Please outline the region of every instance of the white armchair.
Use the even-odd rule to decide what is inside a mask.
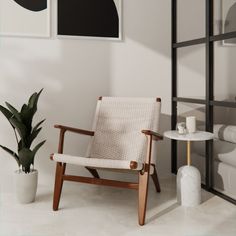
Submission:
[[[54,126],[60,129],[60,136],[58,153],[52,154],[51,159],[57,162],[53,204],[53,210],[58,210],[62,187],[64,181],[73,181],[94,184],[134,189],[138,190],[139,208],[138,206],[139,224],[144,226],[145,220],[148,188],[149,176],[153,179],[157,192],[161,192],[155,165],[156,161],[152,151],[153,141],[161,140],[162,136],[157,133],[159,121],[161,102],[160,98],[129,98],[107,97],[100,97],[97,104],[94,122],[92,131],[85,130],[59,125]],[[73,132],[84,135],[88,135],[92,137],[85,157],[74,156],[63,153],[64,137],[65,132]],[[100,168],[122,170],[126,170],[139,175],[139,179],[138,183],[124,182],[113,180],[101,179],[96,169]],[[66,164],[71,164],[83,166],[93,175],[93,178],[87,177],[69,175],[65,174]]]

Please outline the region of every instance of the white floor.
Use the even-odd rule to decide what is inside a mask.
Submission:
[[[16,203],[13,194],[0,193],[0,236],[75,236],[79,235],[88,236],[113,235],[111,236],[122,235],[170,236],[232,236],[236,236],[236,206],[217,197],[202,191],[203,202],[199,207],[193,208],[185,208],[180,206],[176,203],[175,180],[173,176],[169,178],[161,179],[162,193],[158,194],[154,191],[154,187],[152,183],[150,185],[148,210],[147,215],[147,224],[141,228],[137,222],[137,192],[134,190],[127,190],[72,183],[65,183],[64,187],[59,212],[52,212],[52,189],[43,186],[39,186],[37,198],[35,203],[26,205],[20,205]]]

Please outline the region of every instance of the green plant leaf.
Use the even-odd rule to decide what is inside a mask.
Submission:
[[[46,119],[43,119],[43,120],[36,124],[35,127],[34,127],[32,132],[38,129],[39,127]]]
[[[16,161],[19,167],[20,165],[19,158],[17,154],[15,152],[4,146],[0,145],[1,148],[5,151],[12,156],[13,156]]]
[[[26,148],[24,148],[19,151],[19,159],[21,166],[22,164],[22,169],[25,173],[29,173],[30,171],[30,167],[32,163],[33,165],[34,159],[34,155],[32,151]]]
[[[21,113],[20,111],[22,117],[24,121],[26,121],[31,118],[32,118],[32,110],[27,106],[29,105],[24,104],[21,109]]]
[[[29,108],[25,103],[22,107],[21,111],[21,115],[22,121],[27,128],[28,132],[30,133],[32,129],[32,124],[33,116],[34,114],[33,109]]]
[[[37,130],[33,130],[31,134],[27,137],[27,142],[26,142],[28,147],[30,147],[34,140],[38,135],[42,128],[38,128]]]
[[[34,105],[37,97],[37,93],[35,93],[37,92],[33,93],[29,99],[28,103],[28,107],[31,108],[33,108]]]
[[[31,107],[34,111],[35,113],[37,110],[37,105],[39,97],[43,90],[42,88],[38,93],[36,93],[32,94],[29,100],[28,105],[30,109]]]
[[[16,132],[15,127],[11,124],[10,119],[14,117],[14,116],[11,111],[10,111],[6,108],[0,105],[0,110],[4,115],[7,119],[12,127],[13,128],[16,140],[18,143],[18,138]]]
[[[35,156],[37,152],[43,145],[46,141],[45,139],[44,141],[43,141],[36,145],[32,151],[34,156]]]
[[[24,103],[21,109],[21,113],[22,113],[26,110],[28,110],[28,106],[25,104]]]
[[[22,148],[27,147],[23,145],[22,141],[21,139],[18,143],[18,153]]]
[[[20,122],[15,118],[14,117],[10,118],[10,120],[11,124],[15,127],[18,133],[21,138],[22,142],[24,143],[25,138],[27,135],[27,130],[25,126],[22,122]]]
[[[10,120],[10,119],[13,115],[11,111],[10,111],[6,108],[0,105],[0,110],[5,117],[9,120]]]
[[[20,123],[22,120],[20,114],[17,109],[12,106],[12,105],[7,102],[5,102],[7,107],[8,107],[8,108],[16,118]]]
[[[39,97],[42,91],[42,90],[39,91],[41,92],[32,94],[30,98],[29,97],[28,105],[22,107],[22,112],[21,116],[23,117],[23,121],[28,130],[31,132],[32,128],[32,123],[35,112],[36,114],[37,109],[37,105]]]

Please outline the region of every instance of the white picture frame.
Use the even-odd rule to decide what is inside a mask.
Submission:
[[[223,0],[221,1],[222,17],[222,34],[231,32],[236,31],[236,21],[232,20],[232,15],[235,11],[235,15],[234,18],[236,18],[236,0],[226,0],[228,1]],[[230,39],[222,40],[222,45],[225,46],[236,46],[236,38],[232,38],[234,39]]]
[[[41,11],[31,11],[21,6],[13,0],[9,1],[10,0],[0,0],[0,36],[11,37],[19,37],[42,38],[51,38],[51,0],[47,0],[47,8]]]
[[[76,40],[80,39],[85,40],[96,40],[121,41],[123,40],[123,0],[112,0],[116,3],[118,15],[119,17],[119,37],[103,37],[89,36],[85,36],[71,35],[59,34],[58,29],[58,22],[59,24],[58,15],[58,2],[61,0],[57,0],[57,17],[56,26],[57,28],[56,33],[56,37],[59,39],[72,39]],[[85,1],[87,0],[83,0]]]

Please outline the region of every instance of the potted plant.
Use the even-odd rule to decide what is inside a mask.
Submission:
[[[32,125],[34,116],[37,110],[37,105],[39,97],[42,91],[42,89],[37,93],[32,94],[28,101],[28,104],[23,105],[20,111],[19,111],[6,101],[6,107],[0,105],[0,110],[10,123],[12,127],[14,132],[17,145],[17,153],[4,146],[0,145],[0,147],[13,157],[19,166],[19,170],[15,171],[14,178],[15,178],[16,192],[17,198],[20,203],[26,203],[33,202],[35,199],[37,188],[38,175],[38,171],[34,167],[34,161],[36,153],[45,142],[46,140],[41,142],[32,148],[31,147],[33,142],[41,130],[42,129],[41,125],[45,120],[45,119],[36,124],[34,127]]]

